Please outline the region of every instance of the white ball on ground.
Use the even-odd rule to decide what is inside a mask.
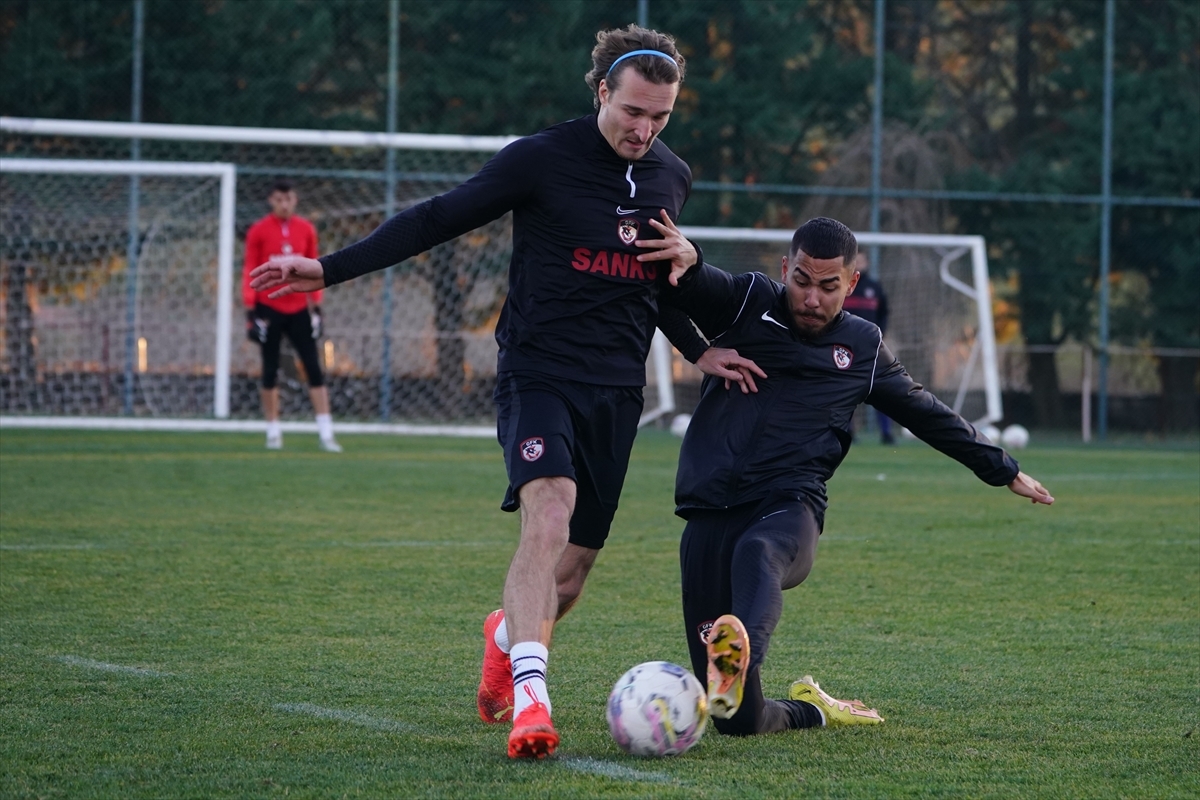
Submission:
[[[654,661],[640,664],[627,671],[614,685],[607,704],[606,716],[611,734],[623,751],[635,756],[664,756],[681,754],[695,745],[704,733],[708,719],[707,692],[690,671],[669,662]]]
[[[1013,424],[1004,429],[1001,435],[1003,446],[1010,449],[1023,449],[1028,445],[1030,436],[1029,432],[1025,427],[1018,424]]]
[[[1001,445],[1001,432],[999,428],[989,423],[979,427],[978,430],[991,444],[997,445]]]
[[[692,416],[686,413],[679,413],[672,420],[670,426],[671,433],[680,437],[684,436],[690,423]]]

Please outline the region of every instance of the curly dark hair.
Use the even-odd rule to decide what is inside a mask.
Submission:
[[[591,53],[593,65],[583,78],[594,94],[595,108],[600,106],[598,91],[601,80],[605,81],[610,90],[618,89],[620,76],[628,67],[634,67],[643,78],[654,84],[682,83],[685,75],[686,60],[677,50],[674,38],[669,35],[631,24],[624,28],[600,31],[596,36],[596,44]],[[659,51],[671,57],[666,59],[653,55],[640,55],[631,57],[621,62],[610,75],[609,70],[620,57],[629,52],[642,49]]]

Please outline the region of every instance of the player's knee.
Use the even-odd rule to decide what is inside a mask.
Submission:
[[[797,556],[796,548],[784,545],[771,536],[763,535],[751,535],[743,537],[737,544],[734,557],[736,562],[748,568],[753,567],[769,573],[781,576],[788,573]]]
[[[812,554],[807,554],[802,552],[792,563],[789,567],[781,583],[781,587],[785,590],[793,588],[803,582],[808,576],[811,571],[814,560]]]
[[[548,545],[560,543],[565,546],[569,533],[569,526],[574,507],[575,485],[571,479],[557,477],[536,479],[520,487],[519,494],[522,513],[522,539],[530,536],[540,540],[544,539]]]

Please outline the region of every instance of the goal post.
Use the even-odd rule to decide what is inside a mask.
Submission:
[[[219,179],[219,196],[217,218],[215,319],[214,324],[213,394],[212,413],[218,419],[228,419],[230,404],[230,364],[234,275],[234,227],[237,177],[235,165],[225,163],[152,162],[136,161],[110,161],[75,159],[0,158],[0,174],[47,175],[149,176],[186,178],[205,177]],[[5,229],[4,236],[10,246],[21,236],[21,231]]]
[[[175,337],[172,359],[148,336],[148,371],[139,375],[138,418],[211,419],[260,425],[257,349],[244,339],[233,313],[238,297],[241,233],[266,212],[265,199],[276,179],[291,179],[301,197],[298,212],[316,225],[322,253],[335,251],[365,237],[384,220],[388,208],[404,209],[461,184],[514,137],[295,130],[0,117],[0,189],[9,194],[16,175],[77,175],[92,182],[78,191],[49,184],[2,206],[0,267],[9,282],[19,226],[38,226],[44,252],[90,251],[87,280],[62,281],[38,297],[36,281],[22,298],[8,292],[0,310],[7,315],[0,347],[0,414],[47,415],[85,420],[122,415],[109,398],[114,381],[106,342],[111,330],[122,330],[124,298],[116,298],[128,227],[119,185],[123,176],[142,175],[141,254],[160,270],[156,277],[137,271],[140,310]],[[512,235],[509,215],[384,271],[329,289],[323,301],[326,336],[320,349],[334,414],[343,430],[394,422],[394,432],[494,435],[495,327],[506,294]],[[1002,418],[999,375],[988,293],[986,253],[981,237],[862,233],[860,244],[879,246],[883,255],[875,270],[892,298],[894,320],[887,341],[915,377],[968,418],[994,422]],[[732,271],[760,270],[775,276],[792,230],[685,228],[703,246],[709,261]],[[648,360],[643,425],[687,409],[685,369],[663,336],[656,333]],[[311,417],[302,374],[285,352],[280,388],[283,417],[304,426]],[[13,373],[40,392],[37,403],[12,403]],[[43,356],[69,338],[67,328],[84,354],[48,363]],[[27,268],[70,269],[44,253]],[[140,140],[141,161],[128,161],[130,139]],[[956,262],[970,255],[970,276],[957,277]],[[200,180],[220,184],[216,193],[187,183]],[[192,352],[201,341],[213,343],[206,353]],[[210,274],[211,286],[196,277]]]
[[[977,425],[1003,420],[1000,377],[991,302],[985,241],[982,236],[855,232],[859,246],[878,246],[881,250],[880,263],[871,265],[872,274],[883,283],[890,299],[892,321],[886,340],[912,375],[957,412],[972,418]],[[733,272],[762,271],[778,279],[780,259],[790,245],[794,230],[681,226],[681,232],[704,247],[706,261]],[[969,283],[951,272],[952,265],[965,256],[970,260]]]

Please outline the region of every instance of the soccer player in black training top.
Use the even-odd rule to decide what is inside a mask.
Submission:
[[[677,514],[687,520],[680,550],[685,631],[694,671],[708,677],[710,710],[721,733],[745,735],[824,725],[879,724],[881,716],[857,701],[838,701],[823,692],[809,675],[792,684],[787,700],[764,700],[759,673],[782,608],[782,591],[802,583],[812,567],[826,507],[825,485],[849,450],[852,413],[862,401],[877,407],[931,445],[967,466],[985,483],[1004,487],[1037,503],[1051,504],[1054,500],[1039,483],[1020,471],[1014,459],[979,435],[971,425],[913,381],[884,344],[878,327],[841,309],[859,277],[854,267],[857,244],[851,231],[835,220],[816,218],[798,228],[782,265],[782,284],[757,273],[734,276],[701,262],[678,279],[678,302],[709,340],[755,361],[769,377],[759,381],[757,394],[729,391],[711,377],[705,379],[700,400],[682,445],[676,485]],[[670,223],[655,225],[684,252],[687,242]],[[690,265],[697,256],[679,256]]]
[[[646,358],[656,322],[674,342],[695,334],[683,314],[658,308],[657,295],[666,284],[680,245],[664,239],[646,224],[655,217],[676,220],[690,192],[691,170],[657,138],[667,123],[684,76],[684,61],[670,36],[636,26],[599,33],[585,80],[595,93],[596,114],[559,124],[508,145],[462,186],[399,213],[362,241],[318,260],[295,258],[274,261],[255,270],[254,288],[282,287],[271,296],[320,289],[395,264],[512,211],[514,220],[508,295],[495,332],[499,346],[497,388],[498,434],[511,484],[501,508],[521,512],[521,537],[504,585],[503,607],[485,620],[485,656],[476,704],[485,723],[514,719],[508,747],[509,757],[544,757],[558,746],[544,677],[553,624],[576,600],[613,520],[641,410]],[[716,347],[704,353],[697,366],[720,377],[741,383],[753,365]]]

